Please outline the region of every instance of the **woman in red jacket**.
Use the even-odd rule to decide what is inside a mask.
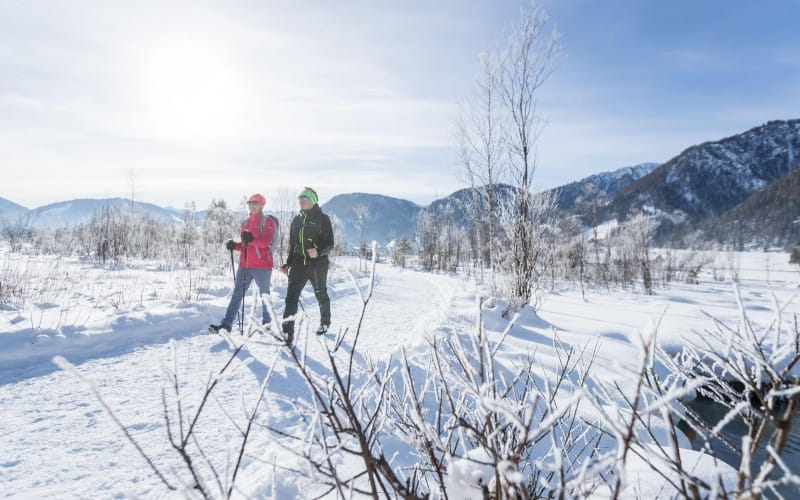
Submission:
[[[254,194],[248,199],[247,203],[250,215],[241,225],[241,242],[228,241],[225,246],[230,250],[240,251],[240,259],[239,268],[236,274],[234,290],[224,318],[220,324],[211,324],[208,329],[216,334],[221,328],[230,332],[235,317],[241,306],[242,302],[251,282],[255,280],[259,294],[262,299],[262,324],[270,323],[270,316],[265,303],[269,300],[271,274],[273,266],[273,255],[270,246],[276,229],[272,218],[267,216],[263,212],[266,199],[261,194]]]

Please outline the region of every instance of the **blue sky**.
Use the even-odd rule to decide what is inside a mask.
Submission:
[[[405,198],[423,204],[466,185],[458,167],[454,141],[458,104],[468,95],[478,69],[478,53],[502,44],[525,1],[353,2],[80,2],[0,0],[0,196],[30,207],[78,197],[130,196],[148,202],[179,207],[193,200],[203,209],[213,197],[235,202],[255,190],[271,198],[281,187],[294,191],[307,184],[318,189],[322,202],[341,192],[371,192]],[[564,59],[542,90],[538,109],[547,125],[538,145],[537,188],[550,188],[599,172],[648,161],[665,161],[693,144],[736,134],[769,120],[800,117],[800,36],[794,24],[800,17],[800,1],[690,1],[544,0],[543,5],[560,32]]]

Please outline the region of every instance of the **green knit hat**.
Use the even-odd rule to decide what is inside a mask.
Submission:
[[[304,187],[303,191],[301,192],[299,196],[303,196],[308,198],[315,204],[319,203],[318,202],[318,196],[317,194],[312,188],[308,187]]]

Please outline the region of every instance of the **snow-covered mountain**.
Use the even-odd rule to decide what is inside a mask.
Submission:
[[[106,199],[78,199],[54,203],[39,207],[30,211],[31,226],[36,227],[55,227],[80,224],[88,222],[94,214],[109,209],[117,213],[132,213],[161,222],[169,224],[181,222],[182,211],[174,209],[160,207],[151,203],[139,202],[132,202],[128,199],[118,198],[108,198]]]
[[[562,186],[552,190],[557,193],[558,205],[561,210],[570,211],[575,209],[576,201],[581,198],[586,199],[593,189],[598,199],[608,198],[614,195],[624,188],[654,171],[660,164],[651,162],[622,168],[611,172],[602,172]]]
[[[706,235],[706,239],[723,243],[731,244],[738,249],[742,249],[746,246],[769,247],[787,247],[800,243],[800,167],[781,177],[765,188],[751,195],[743,202],[721,216],[705,221],[700,227]]]
[[[448,220],[456,226],[464,228],[471,228],[474,218],[474,214],[470,213],[475,194],[472,188],[464,188],[453,193],[446,197],[434,201],[423,210],[438,220]],[[495,206],[507,205],[512,198],[514,188],[506,184],[496,184],[494,193],[495,201]],[[479,188],[478,206],[480,211],[488,211],[488,195],[486,185]]]
[[[466,210],[473,198],[472,188],[463,188],[424,207],[407,200],[375,194],[357,193],[337,195],[322,205],[323,210],[339,219],[343,232],[343,240],[349,246],[357,246],[361,239],[361,225],[359,219],[359,211],[365,212],[364,238],[367,242],[376,241],[382,245],[403,235],[413,238],[419,213],[424,210],[436,218],[443,218],[448,210],[452,209],[452,216],[447,216],[452,223],[461,227],[471,227],[473,217]],[[87,223],[95,213],[110,209],[120,213],[129,213],[131,209],[131,200],[122,198],[100,199],[80,199],[58,202],[30,210],[0,197],[12,207],[19,207],[23,213],[28,213],[32,227],[55,227]],[[640,166],[623,168],[618,171],[598,174],[564,187],[580,194],[582,185],[592,182],[607,193],[614,192],[626,183],[638,179],[651,163]],[[133,202],[134,213],[166,223],[177,224],[182,222],[183,210],[168,207],[164,208],[149,203]],[[512,187],[499,183],[496,187],[497,204],[505,204],[510,199]],[[197,211],[197,222],[201,223],[207,211]]]
[[[556,196],[559,209],[566,213],[579,209],[575,204],[581,197],[585,198],[590,184],[594,187],[597,197],[600,202],[609,198],[624,188],[654,171],[660,164],[651,162],[622,168],[614,171],[599,173],[568,184],[549,190]],[[459,227],[470,227],[474,218],[468,211],[473,202],[474,193],[472,188],[464,188],[453,193],[446,197],[434,201],[423,210],[437,219],[446,218]],[[499,206],[507,205],[512,198],[514,188],[506,184],[496,184],[495,189],[495,203]],[[481,195],[479,199],[479,210],[487,210],[488,197],[486,193],[486,187],[480,187]],[[452,215],[447,212],[452,209]]]
[[[652,213],[681,214],[693,222],[720,215],[742,203],[747,198],[800,166],[800,119],[772,121],[743,133],[717,141],[692,146],[651,173],[622,189],[609,204],[607,215],[623,220],[632,211],[646,210]]]
[[[800,165],[800,119],[769,122],[738,135],[690,147],[664,164],[647,163],[594,175],[555,189],[561,210],[581,214],[585,223],[591,223],[586,202],[580,207],[576,202],[585,195],[590,185],[595,189],[597,205],[601,207],[599,220],[610,219],[624,220],[629,214],[642,212],[665,215],[672,221],[660,229],[660,238],[680,237],[701,226],[709,232],[707,239],[719,239],[720,235],[733,234],[725,229],[733,220],[750,221],[736,226],[748,233],[742,237],[747,241],[768,241],[784,245],[794,243],[796,224],[778,231],[767,231],[767,224],[757,222],[780,207],[789,210],[798,194],[790,190],[780,189],[781,182],[791,183],[791,175]],[[419,214],[424,211],[437,219],[468,228],[475,218],[467,212],[474,192],[468,187],[423,207],[410,201],[376,194],[356,193],[337,195],[322,206],[324,210],[338,219],[345,244],[356,247],[362,240],[360,214],[363,213],[363,240],[384,244],[396,238],[414,235]],[[122,198],[64,201],[27,211],[24,207],[0,197],[0,217],[13,212],[30,214],[31,225],[51,227],[87,222],[95,212],[110,208],[120,211],[130,211],[131,201]],[[135,202],[133,212],[167,223],[181,223],[183,210],[163,208],[147,203]],[[497,185],[497,204],[507,203],[513,187]],[[793,221],[799,216],[788,213],[782,219]],[[752,201],[735,212],[729,212],[747,201]],[[768,194],[753,199],[761,190]],[[765,202],[785,199],[783,204]],[[202,221],[203,212],[198,212],[198,222]],[[720,223],[709,222],[721,217]],[[685,221],[683,226],[675,221]]]
[[[3,217],[7,219],[15,218],[28,212],[27,208],[12,201],[4,198],[0,197],[0,217]]]
[[[323,211],[338,218],[342,225],[343,233],[343,240],[350,246],[358,246],[361,241],[361,221],[363,216],[364,241],[369,242],[374,240],[382,245],[393,239],[403,236],[413,237],[417,216],[422,207],[412,202],[397,198],[375,194],[359,193],[336,195],[321,206]]]

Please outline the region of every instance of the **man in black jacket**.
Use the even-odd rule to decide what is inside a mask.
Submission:
[[[286,263],[280,268],[289,277],[283,319],[293,316],[297,313],[298,301],[303,288],[309,280],[312,284],[320,309],[320,325],[316,332],[317,335],[326,334],[331,321],[330,302],[326,287],[329,262],[328,256],[334,245],[332,226],[329,217],[322,212],[319,206],[317,192],[306,186],[298,197],[301,210],[299,215],[295,216],[291,223],[289,237],[289,249]],[[292,345],[294,334],[294,320],[283,322],[283,330],[286,335],[287,344]]]

